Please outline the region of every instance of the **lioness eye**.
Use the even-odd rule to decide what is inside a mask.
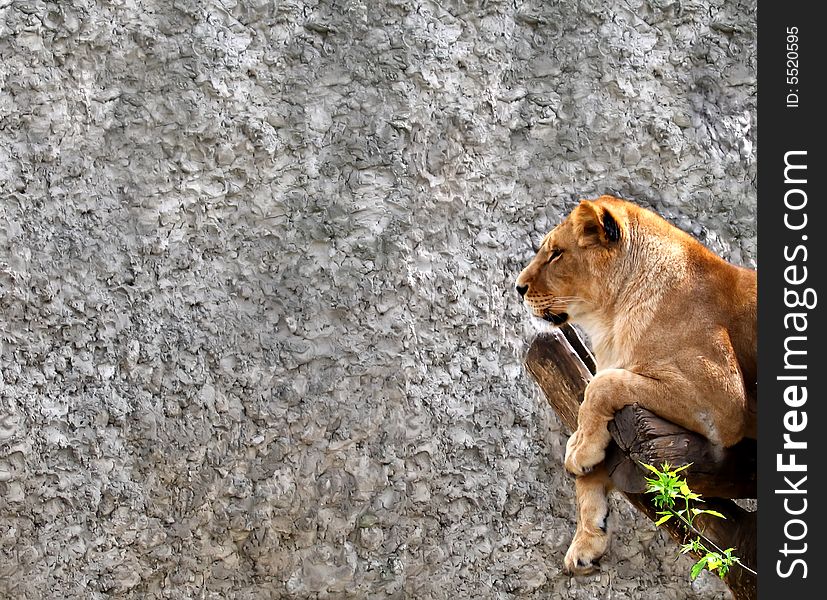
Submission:
[[[563,251],[564,250],[558,249],[554,249],[551,254],[548,260],[547,259],[547,264],[551,263],[552,262],[560,256],[562,255]]]

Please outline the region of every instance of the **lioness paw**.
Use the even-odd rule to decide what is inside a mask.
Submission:
[[[564,558],[564,569],[566,573],[573,575],[587,575],[599,570],[599,560],[608,549],[609,537],[605,532],[590,534],[580,529],[576,534]]]
[[[584,437],[579,429],[568,439],[564,464],[567,471],[577,476],[581,476],[588,473],[598,464],[603,461],[605,454],[605,449],[603,445],[599,443],[595,443]]]

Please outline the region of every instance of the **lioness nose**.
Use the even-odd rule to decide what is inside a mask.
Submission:
[[[520,296],[520,297],[524,297],[527,291],[528,291],[528,287],[526,284],[525,286],[517,285],[516,288],[517,291]]]

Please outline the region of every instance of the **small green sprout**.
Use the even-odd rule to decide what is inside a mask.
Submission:
[[[705,569],[717,574],[721,579],[725,578],[733,564],[737,563],[754,573],[740,562],[739,558],[732,554],[733,548],[723,550],[702,535],[694,525],[695,518],[703,513],[720,518],[726,518],[720,512],[708,509],[699,508],[696,504],[705,502],[701,496],[690,489],[685,479],[678,475],[692,464],[690,463],[674,469],[667,463],[662,464],[660,469],[641,462],[643,467],[654,473],[654,477],[646,477],[647,487],[646,492],[654,495],[653,502],[658,511],[659,518],[654,525],[659,526],[674,518],[679,520],[687,532],[697,534],[696,538],[681,546],[681,554],[692,552],[702,557],[693,565],[690,574],[693,580]],[[708,543],[714,549],[710,550],[704,542]]]

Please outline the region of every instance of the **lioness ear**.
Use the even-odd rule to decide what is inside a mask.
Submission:
[[[617,221],[608,208],[600,206],[588,200],[582,200],[572,215],[578,236],[578,242],[581,247],[596,245],[609,246],[619,241],[621,236],[621,230]]]

